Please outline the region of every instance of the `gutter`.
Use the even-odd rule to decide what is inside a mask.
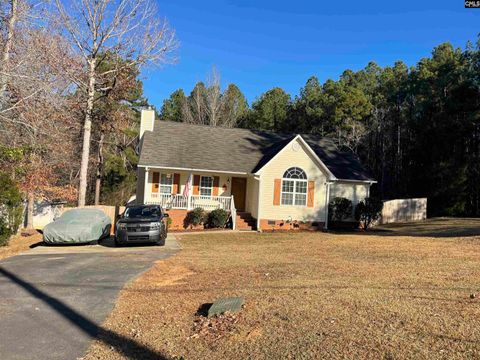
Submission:
[[[137,167],[149,168],[152,169],[154,168],[172,170],[188,171],[199,172],[204,172],[215,173],[230,174],[247,175],[250,173],[245,172],[225,171],[219,170],[201,169],[191,168],[173,167],[159,166],[141,165],[137,165]]]
[[[377,181],[375,180],[360,180],[344,179],[340,179],[336,178],[338,179],[332,179],[329,181],[338,182],[345,182],[358,183],[362,183],[372,185],[373,183],[377,183]]]

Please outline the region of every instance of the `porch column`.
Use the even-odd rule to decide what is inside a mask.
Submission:
[[[144,183],[143,200],[143,204],[146,204],[147,202],[147,197],[148,199],[150,198],[150,194],[148,188],[148,183],[149,173],[150,169],[147,167],[145,167],[145,176]],[[148,198],[147,196],[148,193]]]
[[[187,210],[191,210],[191,199],[193,184],[193,175],[191,172],[187,181],[189,182],[187,201]],[[191,179],[191,184],[190,182]]]

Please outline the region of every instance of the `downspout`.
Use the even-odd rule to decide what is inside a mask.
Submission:
[[[145,173],[143,195],[142,204],[146,204],[147,197],[148,185],[149,175],[150,169],[149,167],[145,167]]]
[[[333,183],[330,181],[328,181],[325,183],[326,187],[325,206],[325,217],[324,226],[324,230],[328,230],[328,220],[329,216],[328,209],[330,194],[330,185]]]

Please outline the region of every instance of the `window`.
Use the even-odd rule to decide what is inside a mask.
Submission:
[[[199,191],[200,195],[205,196],[210,196],[212,195],[213,185],[213,177],[209,176],[202,176],[200,182]]]
[[[281,205],[294,205],[305,206],[307,202],[307,177],[305,172],[301,169],[296,167],[292,167],[287,170],[283,175],[281,191]]]
[[[172,194],[173,190],[173,175],[171,174],[161,174],[160,179],[160,193],[165,194]]]

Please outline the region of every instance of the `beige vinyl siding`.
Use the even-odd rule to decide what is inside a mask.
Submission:
[[[146,109],[141,111],[141,117],[140,130],[139,137],[141,140],[145,131],[153,131],[154,127],[155,119],[155,111],[150,109]]]
[[[257,209],[258,211],[258,198],[259,180],[255,180],[254,176],[249,176],[247,180],[247,184],[246,205],[246,211],[250,213],[252,217],[257,218],[258,216]]]
[[[261,195],[260,218],[268,220],[286,220],[311,221],[324,221],[325,215],[325,189],[326,175],[320,168],[320,166],[300,141],[296,140],[289,144],[270,161],[265,167],[261,169]],[[285,171],[292,167],[298,167],[306,172],[308,181],[315,181],[314,202],[314,207],[290,205],[273,205],[274,189],[274,180],[282,178]]]

